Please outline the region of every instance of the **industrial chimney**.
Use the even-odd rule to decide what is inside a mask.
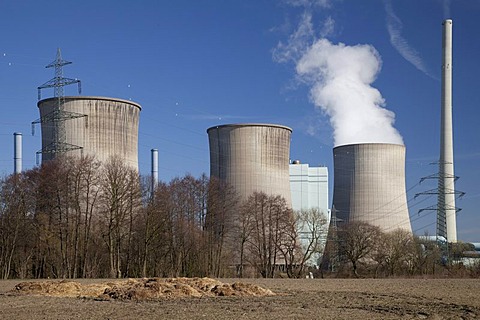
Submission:
[[[14,134],[14,174],[18,174],[22,172],[22,133],[16,132]]]
[[[388,232],[401,229],[411,232],[411,228],[407,204],[405,182],[405,146],[398,144],[374,143],[366,143],[364,144],[354,144],[338,146],[333,149],[334,157],[334,186],[332,216],[338,226],[349,222],[365,222],[377,226],[383,231]]]
[[[437,235],[445,237],[448,242],[457,242],[456,217],[455,194],[455,188],[454,183],[455,179],[454,170],[453,147],[452,105],[452,20],[448,20],[443,21],[442,62],[442,81],[441,114],[441,127],[440,148],[439,171],[437,212]]]
[[[158,149],[151,149],[151,176],[152,174],[151,181],[152,185],[151,186],[152,194],[153,194],[158,184]]]

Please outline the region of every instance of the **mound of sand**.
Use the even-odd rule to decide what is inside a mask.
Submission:
[[[115,299],[122,300],[131,300],[138,301],[171,298],[196,297],[233,296],[265,296],[274,295],[273,291],[251,284],[237,282],[230,284],[225,283],[209,278],[145,278],[141,279],[131,279],[112,282],[108,282],[92,284],[82,284],[78,282],[65,280],[59,281],[50,280],[48,281],[40,281],[24,282],[17,284],[11,292],[16,294],[39,295],[63,297],[74,297],[91,298],[105,300]]]

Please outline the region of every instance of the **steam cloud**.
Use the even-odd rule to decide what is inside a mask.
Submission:
[[[317,40],[315,28],[313,24],[312,8],[321,3],[325,9],[331,5],[331,0],[285,0],[291,4],[302,5],[305,9],[296,29],[289,37],[287,43],[279,42],[273,52],[273,59],[280,63],[294,62],[296,66],[296,72],[299,79],[311,86],[310,95],[312,102],[328,116],[332,127],[335,146],[360,143],[384,143],[403,144],[403,140],[400,134],[393,126],[395,119],[395,114],[385,108],[385,100],[377,89],[371,86],[380,71],[382,63],[379,53],[371,45],[361,45],[349,46],[342,43],[333,44],[325,38],[335,33],[335,22],[331,17],[327,17],[319,31],[320,40]],[[388,7],[389,0],[385,0]]]
[[[339,145],[359,143],[388,143],[403,144],[403,140],[400,134],[393,126],[395,119],[394,113],[384,108],[385,100],[377,89],[371,86],[381,68],[381,59],[377,51],[371,45],[360,45],[350,46],[340,43],[336,45],[325,39],[320,39],[308,47],[296,64],[296,70],[299,77],[311,85],[310,95],[313,103],[328,115],[334,131],[334,145]]]

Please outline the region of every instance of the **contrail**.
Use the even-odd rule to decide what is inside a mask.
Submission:
[[[390,37],[390,42],[392,45],[402,57],[426,75],[434,79],[439,80],[429,72],[424,63],[418,52],[413,48],[409,44],[407,40],[402,36],[402,32],[403,24],[401,20],[396,15],[393,9],[392,4],[390,0],[385,0],[384,2],[387,15],[386,20],[387,29]]]

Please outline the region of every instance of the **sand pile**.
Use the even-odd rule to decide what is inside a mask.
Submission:
[[[255,285],[238,282],[231,284],[224,283],[210,278],[144,278],[142,279],[131,279],[120,281],[91,284],[82,284],[78,282],[65,280],[61,281],[41,281],[23,282],[16,285],[12,292],[16,294],[41,295],[63,297],[74,297],[91,298],[105,300],[115,299],[122,300],[132,300],[136,301],[161,299],[166,298],[201,297],[228,296],[264,296],[275,295],[272,291],[260,287]]]

